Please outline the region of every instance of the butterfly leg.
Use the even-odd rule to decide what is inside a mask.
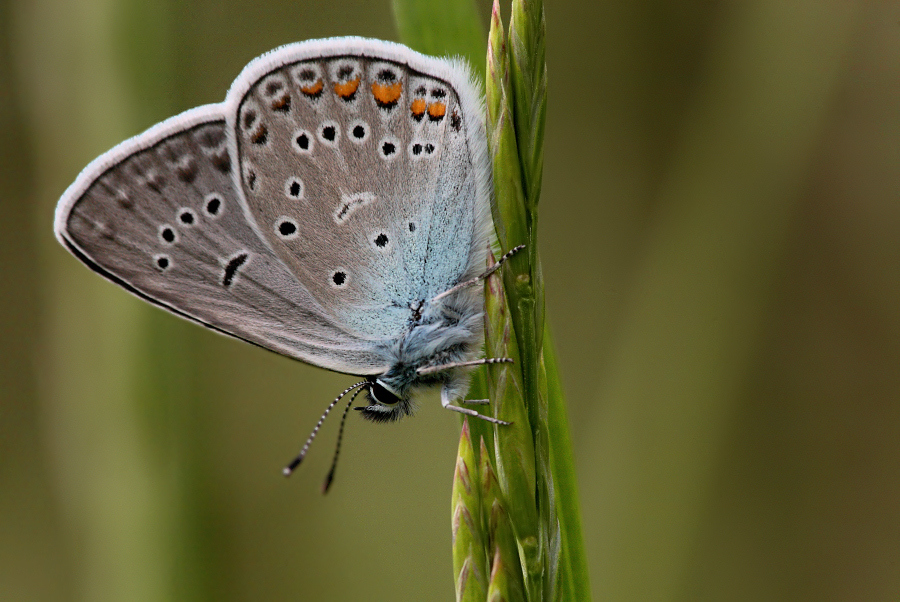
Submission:
[[[421,367],[416,370],[417,374],[424,375],[440,372],[455,368],[475,366],[499,363],[514,363],[513,358],[482,358],[477,360],[454,362],[444,364]]]
[[[431,301],[433,302],[451,294],[456,291],[469,286],[476,284],[485,279],[498,270],[503,263],[515,254],[525,248],[525,245],[518,245],[505,254],[499,259],[483,273],[476,277],[458,284],[447,290],[435,296]]]
[[[460,407],[452,404],[451,401],[451,391],[445,386],[441,392],[441,401],[444,408],[484,420],[495,424],[504,425],[509,425],[513,423],[501,420],[479,413],[473,409]],[[476,400],[479,401],[488,401],[486,400]]]

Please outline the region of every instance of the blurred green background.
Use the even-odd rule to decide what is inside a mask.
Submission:
[[[900,5],[896,2],[810,1],[546,1],[549,87],[541,234],[548,309],[570,407],[593,592],[596,600],[897,600],[900,595]],[[51,237],[56,198],[91,159],[124,139],[181,110],[219,100],[245,63],[274,46],[302,39],[350,34],[397,39],[389,2],[253,0],[1,0],[0,7],[0,596],[1,600],[451,600],[449,500],[459,422],[429,396],[414,419],[394,425],[369,425],[351,415],[335,486],[326,498],[319,494],[338,424],[327,424],[303,468],[288,482],[279,475],[328,402],[353,379],[312,368],[210,333],[143,304],[80,266]],[[485,26],[490,5],[478,2]]]

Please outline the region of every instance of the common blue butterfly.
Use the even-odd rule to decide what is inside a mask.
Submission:
[[[366,377],[343,392],[329,407],[329,411],[349,391],[367,391],[368,402],[358,410],[370,421],[391,421],[411,413],[414,394],[421,387],[440,384],[443,407],[496,422],[500,421],[459,405],[468,387],[467,366],[501,360],[479,360],[482,336],[482,286],[490,243],[491,163],[487,151],[481,95],[466,66],[459,61],[427,57],[396,43],[350,37],[307,41],[281,47],[250,62],[233,84],[223,103],[203,106],[178,115],[121,144],[93,161],[64,193],[56,209],[55,232],[62,245],[94,271],[153,304],[219,332],[320,367]]]

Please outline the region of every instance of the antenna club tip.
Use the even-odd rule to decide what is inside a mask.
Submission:
[[[333,480],[334,473],[332,470],[327,476],[322,486],[322,493],[323,495],[327,494],[329,490]]]
[[[282,470],[282,475],[285,477],[290,477],[293,471],[290,467],[284,467]]]

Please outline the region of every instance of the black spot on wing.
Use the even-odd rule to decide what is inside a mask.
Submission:
[[[245,264],[249,258],[249,254],[245,251],[241,251],[230,259],[225,267],[222,280],[222,285],[228,288],[232,284],[239,268]]]

